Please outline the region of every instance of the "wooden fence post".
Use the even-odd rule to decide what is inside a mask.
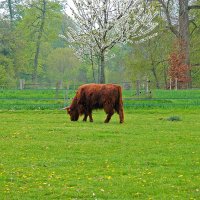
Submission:
[[[57,81],[56,84],[55,97],[55,99],[58,99],[58,95],[59,87],[59,81]]]
[[[59,84],[58,88],[59,86],[59,89],[63,89],[63,81],[61,80],[60,79],[58,84]]]
[[[140,94],[140,80],[136,80],[136,95],[139,96]]]
[[[24,79],[20,79],[20,90],[23,90],[24,89],[25,81]]]
[[[149,81],[150,80],[146,79],[146,94],[150,93],[149,92]]]
[[[66,105],[68,105],[68,91],[70,87],[68,83],[67,85],[66,94],[65,95],[66,101]]]

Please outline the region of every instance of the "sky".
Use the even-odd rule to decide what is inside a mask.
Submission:
[[[4,13],[3,12],[3,11],[4,10],[0,9],[0,14]],[[2,4],[3,0],[0,0],[0,6],[1,8],[1,2]]]

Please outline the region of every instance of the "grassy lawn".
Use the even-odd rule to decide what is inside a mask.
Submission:
[[[103,111],[98,111],[94,112],[94,123],[86,122],[70,122],[64,111],[52,111],[48,110],[40,111],[0,111],[0,150],[1,154],[0,165],[0,199],[12,200],[13,199],[39,199],[85,199],[109,199],[117,200],[146,199],[200,199],[200,109],[176,109],[172,110],[166,109],[125,109],[125,124],[119,124],[118,116],[115,114],[109,124],[104,124],[105,115]],[[172,116],[179,116],[182,121],[169,121],[166,119]]]

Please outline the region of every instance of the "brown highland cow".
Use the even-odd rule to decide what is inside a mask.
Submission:
[[[93,122],[92,114],[92,110],[95,109],[101,109],[103,108],[107,115],[107,116],[104,122],[107,123],[109,122],[111,118],[115,111],[119,114],[120,123],[123,123],[124,121],[123,103],[122,100],[122,91],[121,86],[112,84],[86,84],[79,87],[73,100],[70,106],[65,108],[64,108],[70,116],[71,121],[77,121],[79,118],[79,116],[84,115],[83,121],[86,121],[88,116],[89,116],[90,123],[91,122]]]

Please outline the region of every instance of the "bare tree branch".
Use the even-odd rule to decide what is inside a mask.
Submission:
[[[177,36],[175,37],[179,37],[179,33],[175,27],[172,23],[171,18],[169,11],[169,4],[170,0],[167,1],[167,6],[164,1],[165,0],[158,0],[162,6],[167,19],[168,24],[169,26],[169,28],[172,32],[173,33]]]
[[[196,9],[200,9],[200,5],[190,5],[192,6],[188,6],[188,10]]]

